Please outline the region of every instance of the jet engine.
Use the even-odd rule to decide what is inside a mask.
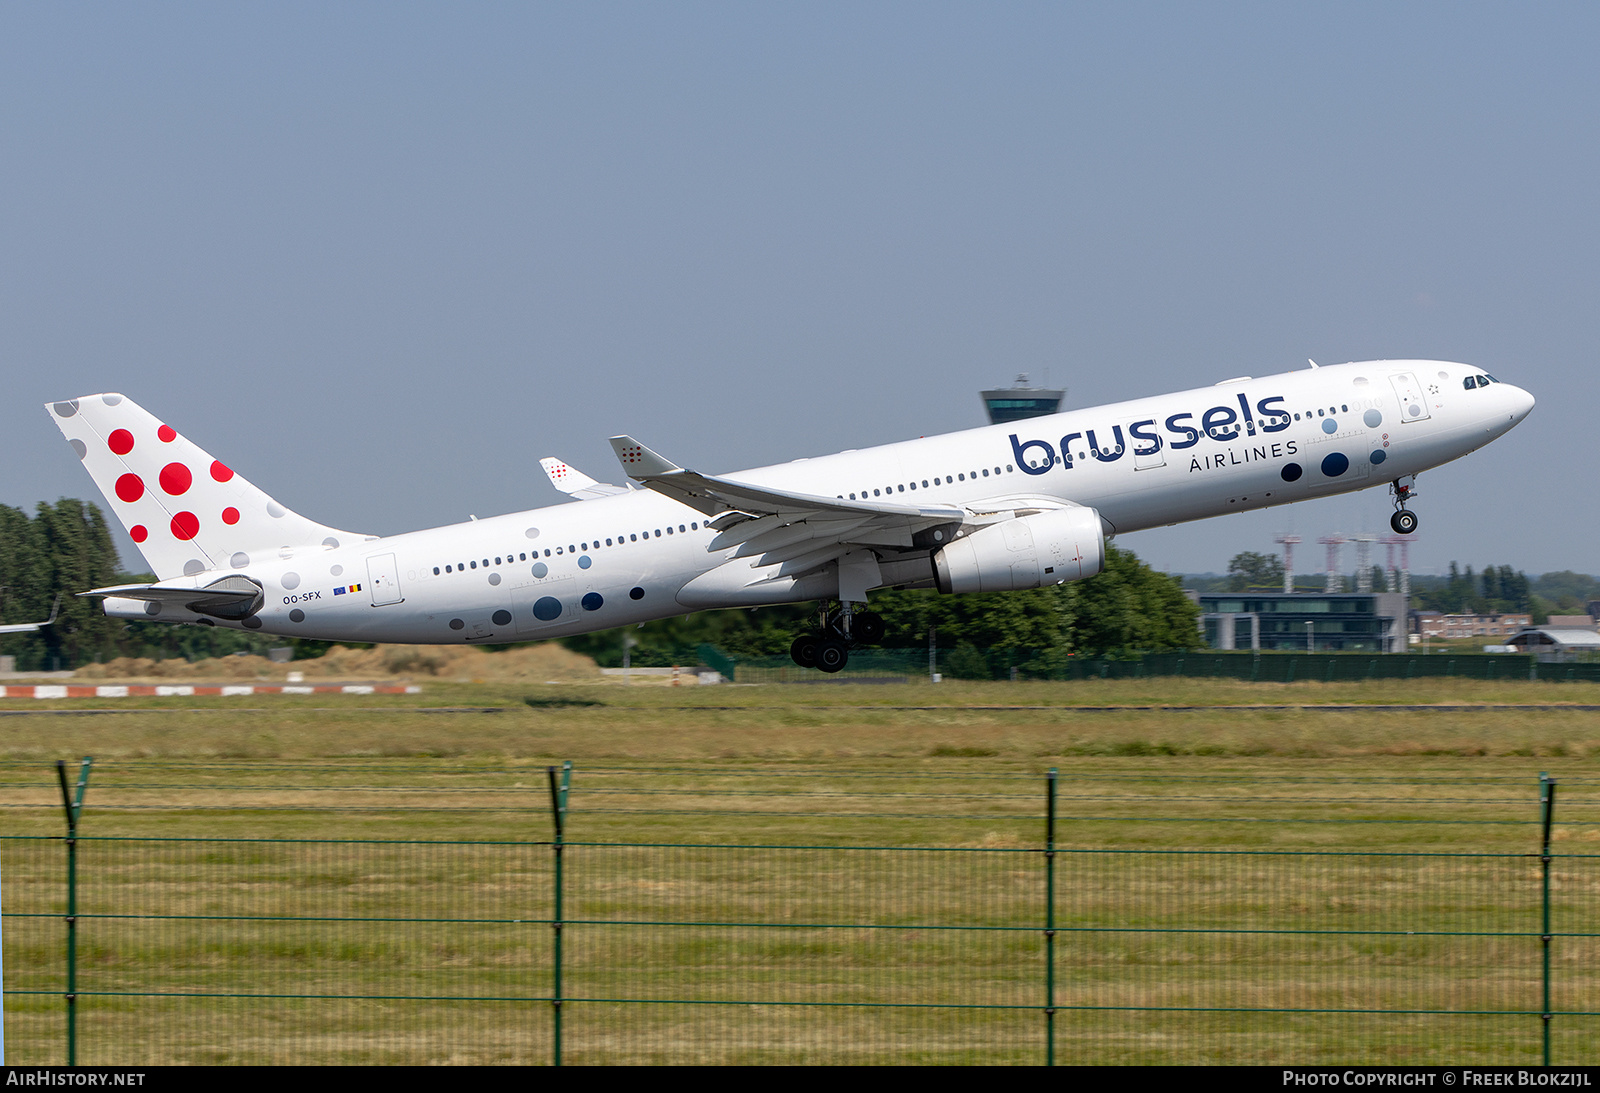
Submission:
[[[992,524],[955,540],[934,555],[935,583],[941,593],[995,592],[1030,589],[1090,577],[1102,570],[1104,559],[1104,540],[1101,517],[1097,511],[1083,506],[1037,513]]]

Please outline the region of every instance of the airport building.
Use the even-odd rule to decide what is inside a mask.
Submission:
[[[1410,632],[1434,639],[1449,639],[1480,636],[1497,637],[1512,635],[1532,625],[1531,614],[1447,614],[1436,611],[1416,611],[1411,614]]]
[[[1277,593],[1253,592],[1199,593],[1202,631],[1209,646],[1222,650],[1322,652],[1400,652],[1406,647],[1407,596],[1399,593]]]

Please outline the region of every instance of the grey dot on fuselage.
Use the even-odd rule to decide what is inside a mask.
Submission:
[[[207,568],[204,562],[198,559],[191,559],[185,562],[183,571],[185,575],[192,575],[202,572]]]
[[[82,440],[74,438],[69,442],[80,460],[86,459],[87,450],[87,446]]]
[[[491,573],[488,577],[488,583],[492,586],[498,586],[501,582],[501,575],[497,573]]]
[[[331,575],[336,576],[340,576],[344,571],[344,566],[335,564],[337,565],[332,566],[330,570]]]
[[[231,556],[230,563],[233,568],[244,568],[250,564],[250,560],[248,554],[244,552],[236,552]]]
[[[269,501],[267,508],[268,515],[274,518],[280,518],[286,514],[287,510],[275,501]]]
[[[72,416],[77,412],[79,404],[77,399],[68,401],[58,402],[53,404],[54,413],[63,418],[67,418]]]
[[[293,590],[298,587],[301,578],[296,572],[287,572],[280,577],[280,582],[283,588],[287,590]]]
[[[525,534],[528,539],[537,539],[540,533],[538,528],[534,527],[526,529]]]
[[[305,617],[305,612],[297,608],[290,611],[290,620],[294,623],[300,623],[304,621]]]
[[[117,406],[124,398],[119,394],[107,394],[102,396],[103,403],[108,406]]]
[[[325,538],[322,542],[323,545],[332,549],[337,549],[340,544],[338,539],[332,536]]]

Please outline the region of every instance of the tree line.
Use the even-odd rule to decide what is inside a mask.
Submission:
[[[1187,649],[1201,645],[1197,624],[1198,610],[1176,578],[1154,571],[1130,552],[1108,545],[1104,572],[1087,580],[1027,591],[943,596],[930,590],[884,590],[872,593],[869,607],[886,621],[882,647],[925,650],[931,640],[954,676],[979,677],[1002,674],[1001,663],[1016,663],[1019,653],[1038,669],[1057,668],[1068,657],[1124,656],[1140,652]],[[787,655],[792,639],[818,622],[815,604],[797,604],[763,608],[711,611],[564,639],[563,644],[611,668],[623,662],[624,641],[630,641],[631,663],[642,666],[692,663],[698,644],[712,644],[735,659]]]

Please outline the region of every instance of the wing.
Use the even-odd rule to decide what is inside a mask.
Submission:
[[[541,465],[555,488],[579,500],[587,500],[629,493],[628,488],[600,482],[578,471],[556,457],[546,457],[540,460]]]
[[[755,567],[778,566],[776,577],[798,576],[838,560],[858,546],[893,551],[927,550],[946,540],[969,516],[964,509],[949,505],[846,500],[774,489],[703,474],[679,467],[633,439],[624,435],[610,440],[627,473],[649,488],[709,516],[708,525],[719,532],[708,544],[708,551],[722,551],[736,546],[733,559],[755,557]]]

